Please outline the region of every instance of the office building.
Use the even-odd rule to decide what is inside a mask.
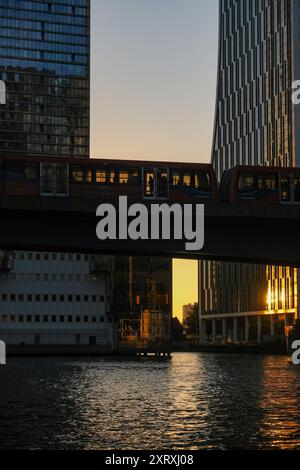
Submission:
[[[298,166],[300,161],[299,137],[300,107],[292,104],[293,81],[300,79],[300,2],[296,0],[220,0],[219,5],[219,57],[215,121],[212,154],[212,162],[220,180],[224,170],[239,165],[284,166]],[[205,261],[199,263],[199,301],[202,341],[206,341],[208,337],[214,340],[218,337],[235,341],[259,342],[286,332],[286,328],[292,324],[297,313],[297,271],[287,267],[264,266]]]
[[[0,78],[6,85],[6,103],[0,107],[0,155],[41,155],[89,157],[90,33],[90,0],[62,0],[40,1],[0,0]],[[77,254],[16,252],[1,254],[0,301],[0,336],[7,344],[24,345],[91,345],[101,347],[108,352],[116,347],[116,325],[113,321],[110,310],[110,290],[107,283],[108,272],[94,276],[91,271],[91,257]],[[53,172],[53,187],[58,176]]]

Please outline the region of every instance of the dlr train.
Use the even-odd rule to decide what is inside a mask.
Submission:
[[[72,198],[98,198],[109,201],[125,195],[131,201],[146,200],[156,200],[187,203],[197,201],[225,202],[229,203],[240,202],[250,202],[274,204],[300,204],[300,169],[294,168],[251,166],[237,166],[224,172],[220,183],[218,183],[212,164],[152,162],[142,161],[52,157],[42,156],[8,155],[0,159],[0,196],[34,196]]]

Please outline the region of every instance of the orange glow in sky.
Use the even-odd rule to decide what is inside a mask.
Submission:
[[[92,0],[91,87],[91,156],[98,158],[104,158],[196,162],[210,162],[217,70],[218,14],[218,0],[200,1],[165,0],[161,1],[139,0]],[[175,260],[173,264],[173,314],[182,319],[182,305],[197,302],[197,261]]]
[[[173,260],[173,316],[178,318],[182,321],[182,306],[187,304],[192,303],[198,302],[198,291],[197,287],[198,281],[198,262],[189,260]]]

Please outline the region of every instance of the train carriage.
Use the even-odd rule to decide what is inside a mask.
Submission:
[[[208,164],[198,164],[136,161],[122,160],[94,159],[71,158],[6,156],[0,160],[0,194],[14,196],[31,196],[77,198],[98,198],[104,202],[116,199],[120,196],[127,196],[129,201],[136,202],[143,200],[169,201],[173,202],[218,201],[218,185],[212,165]]]
[[[220,201],[233,203],[236,202],[246,202],[270,204],[300,204],[300,168],[290,167],[273,167],[251,166],[238,166],[229,170],[225,171],[222,177],[219,190]]]

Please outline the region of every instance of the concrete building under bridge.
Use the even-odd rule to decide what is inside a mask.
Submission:
[[[57,353],[62,346],[67,350],[81,350],[85,347],[94,347],[106,353],[113,352],[117,347],[117,339],[118,323],[113,317],[111,310],[111,288],[109,266],[103,264],[103,269],[95,275],[93,268],[92,255],[58,253],[16,252],[12,253],[2,252],[0,258],[0,338],[9,346],[19,350],[23,347],[25,351],[33,345],[36,352],[43,350],[51,352],[53,347]]]

